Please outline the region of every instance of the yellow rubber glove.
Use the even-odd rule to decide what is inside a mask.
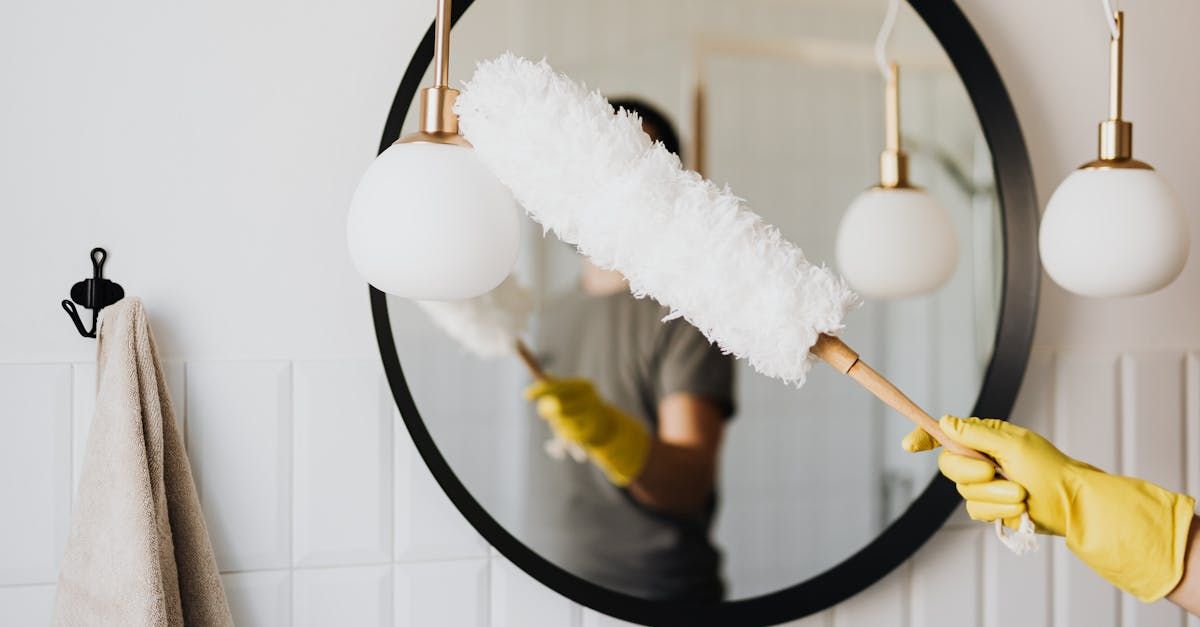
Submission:
[[[1040,532],[1065,536],[1067,545],[1082,561],[1114,585],[1147,602],[1158,600],[1174,589],[1182,577],[1189,530],[1195,512],[1195,499],[1135,478],[1114,476],[1065,455],[1040,435],[1002,420],[945,416],[938,424],[949,438],[993,457],[1008,480],[996,478],[992,464],[942,451],[938,461],[941,472],[956,483],[972,519],[990,521],[1001,517],[1010,528],[1026,510]],[[904,438],[903,447],[912,452],[935,449],[937,442],[919,428]]]
[[[638,476],[645,464],[650,448],[650,436],[643,424],[607,403],[599,396],[591,382],[585,379],[562,379],[548,378],[531,385],[525,392],[527,399],[536,401],[538,414],[548,421],[552,428],[560,437],[580,445],[594,462],[616,486],[626,486]]]

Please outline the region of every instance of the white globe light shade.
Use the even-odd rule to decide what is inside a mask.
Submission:
[[[383,152],[366,171],[354,195],[347,222],[347,237],[352,260],[359,273],[372,285],[385,292],[419,300],[453,300],[471,298],[492,290],[507,276],[516,262],[519,240],[518,209],[510,191],[485,168],[472,149],[456,145],[420,142],[395,144]]]
[[[947,211],[930,195],[922,190],[907,188],[874,188],[859,195],[848,209],[842,219],[836,242],[836,255],[842,275],[854,289],[870,299],[898,299],[930,292],[942,286],[953,274],[957,264],[958,250],[955,232]]]
[[[1181,272],[1189,255],[1190,239],[1187,218],[1165,180],[1155,170],[1122,168],[1078,169],[1062,182],[1049,201],[1040,226],[1039,248],[1044,267],[1054,281],[1071,292],[1090,297],[1128,296],[1156,291],[1173,281]]]

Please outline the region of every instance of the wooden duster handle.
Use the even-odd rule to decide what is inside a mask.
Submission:
[[[985,461],[994,465],[994,461],[984,454],[964,446],[948,438],[940,428],[938,422],[910,399],[892,383],[861,360],[856,352],[839,339],[833,336],[822,334],[810,351],[843,374],[848,375],[879,399],[917,425],[938,441],[946,449],[956,454]]]
[[[535,380],[543,381],[548,378],[546,374],[535,356],[523,340],[517,339],[515,345],[515,349],[517,354]]]

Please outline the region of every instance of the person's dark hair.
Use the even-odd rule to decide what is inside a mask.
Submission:
[[[651,137],[661,142],[667,150],[681,157],[681,146],[678,134],[669,118],[659,109],[646,101],[636,98],[616,98],[609,101],[614,110],[624,109],[629,112],[638,114],[647,128],[652,129]]]

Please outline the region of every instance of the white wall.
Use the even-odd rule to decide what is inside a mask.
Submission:
[[[344,208],[358,174],[370,159],[394,88],[428,13],[427,1],[297,4],[278,1],[180,3],[16,0],[5,5],[0,23],[0,265],[5,273],[0,334],[0,624],[45,624],[69,510],[73,468],[86,420],[93,342],[77,338],[57,303],[87,270],[86,250],[99,243],[111,248],[110,274],[147,302],[165,353],[231,600],[242,624],[386,624],[599,625],[603,619],[539,587],[489,551],[449,508],[413,455],[381,389],[364,289],[348,265],[341,238]],[[1200,352],[1200,283],[1195,255],[1180,281],[1158,295],[1116,302],[1088,302],[1045,287],[1035,361],[1015,418],[1049,432],[1070,452],[1116,470],[1140,473],[1175,488],[1200,491]],[[1183,618],[1166,605],[1142,607],[1106,587],[1067,555],[1061,546],[1021,560],[1002,554],[984,529],[958,518],[886,581],[804,625],[1182,625]],[[965,0],[965,9],[1000,66],[1025,130],[1043,203],[1061,177],[1091,155],[1095,123],[1104,115],[1105,33],[1098,3]],[[1137,130],[1136,152],[1170,179],[1191,211],[1193,239],[1200,239],[1200,181],[1192,143],[1200,134],[1200,82],[1191,79],[1186,61],[1200,57],[1200,4],[1184,0],[1128,6],[1127,111]]]

